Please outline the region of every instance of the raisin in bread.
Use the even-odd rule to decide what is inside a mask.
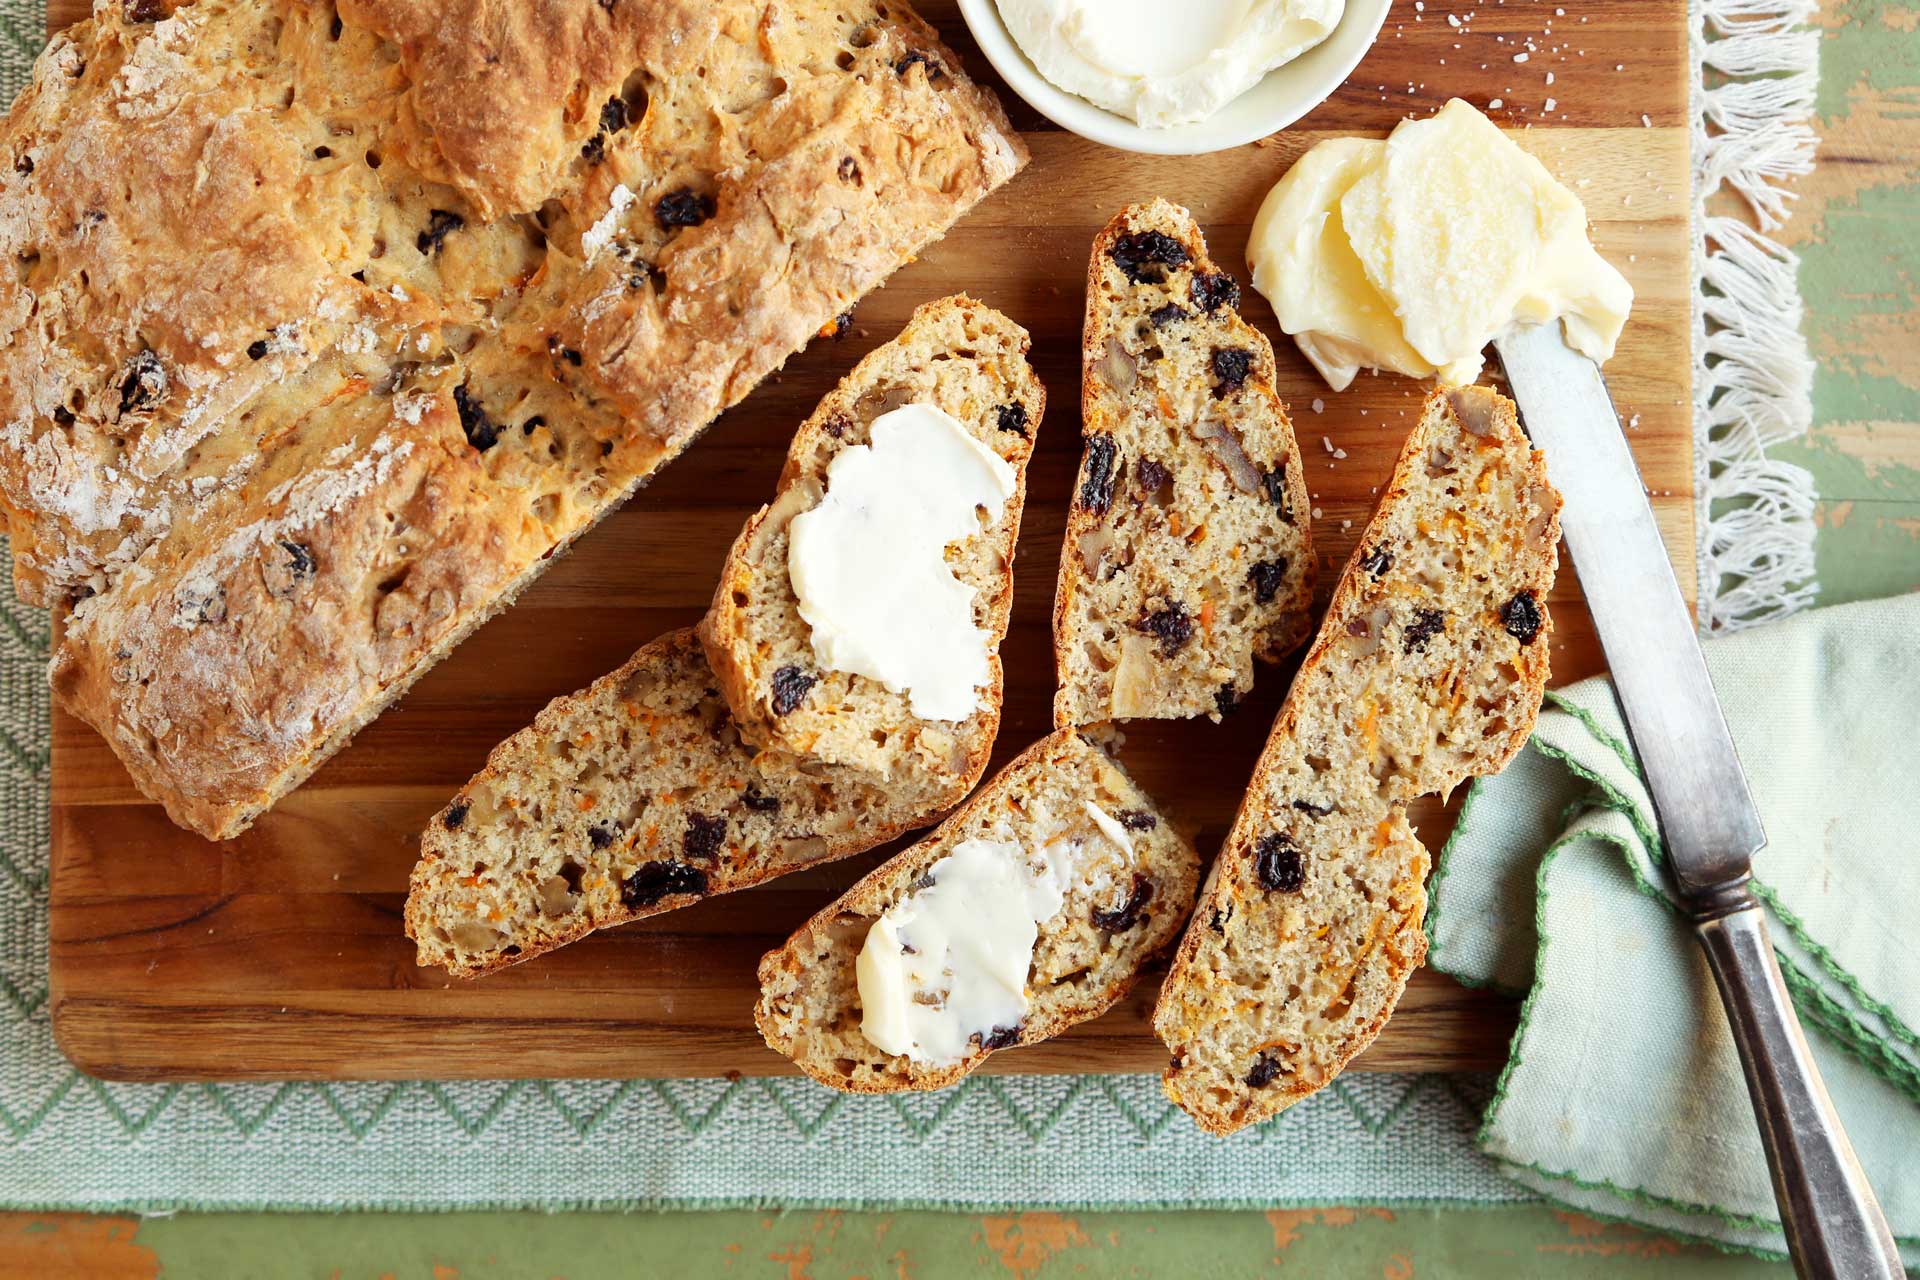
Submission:
[[[1007,627],[1012,591],[1012,565],[1023,506],[1027,464],[1044,406],[1044,390],[1027,361],[1028,334],[1005,316],[963,295],[922,305],[896,339],[865,357],[796,433],[773,500],[748,521],[726,560],[710,611],[699,629],[711,664],[743,732],[752,740],[832,763],[864,768],[879,777],[914,768],[925,753],[952,754],[970,789],[984,768],[998,727],[1003,677],[997,649]],[[977,692],[979,707],[963,721],[930,720],[914,715],[908,696],[868,677],[819,665],[788,571],[789,530],[794,518],[816,506],[827,491],[827,467],[851,448],[867,445],[875,418],[906,403],[934,405],[952,415],[975,440],[1010,464],[1016,476],[1014,491],[993,523],[948,548],[947,563],[957,581],[972,590],[972,623],[987,635],[989,684]]]
[[[1268,1117],[1326,1084],[1384,1025],[1426,947],[1422,927],[1429,856],[1405,819],[1410,800],[1498,770],[1519,750],[1534,723],[1548,673],[1548,599],[1557,563],[1559,499],[1519,427],[1511,402],[1483,388],[1467,387],[1431,396],[1335,593],[1328,615],[1276,722],[1159,999],[1154,1026],[1172,1053],[1164,1084],[1170,1097],[1211,1132],[1226,1133]]]
[[[1132,985],[1146,964],[1172,942],[1190,909],[1198,878],[1198,855],[1153,802],[1106,753],[1072,729],[1053,732],[1011,762],[935,832],[866,876],[762,960],[756,1020],[766,1042],[820,1082],[852,1093],[934,1089],[955,1083],[997,1049],[1044,1040],[1111,1007]],[[1072,861],[1063,867],[1064,899],[1056,914],[1040,922],[1026,985],[1031,1003],[1020,1025],[980,1030],[958,1062],[917,1061],[879,1049],[865,1035],[856,966],[869,931],[888,909],[916,890],[931,886],[929,871],[963,842],[982,839],[1015,841],[1023,850],[1068,848]],[[1124,854],[1112,833],[1116,828],[1132,845]],[[1097,820],[1087,808],[1089,802],[1103,812]]]
[[[1274,357],[1267,339],[1238,316],[1238,284],[1211,261],[1198,227],[1185,209],[1159,198],[1120,212],[1093,242],[1083,339],[1082,405],[1085,448],[1061,559],[1053,616],[1058,682],[1053,719],[1061,726],[1135,717],[1219,716],[1251,688],[1256,658],[1272,661],[1301,643],[1309,631],[1313,565],[1303,468],[1284,406],[1274,390]]]
[[[600,928],[638,919],[873,847],[905,831],[929,824],[963,798],[968,783],[943,759],[928,759],[882,786],[852,771],[750,747],[742,741],[691,629],[664,635],[584,691],[554,700],[530,726],[495,748],[485,768],[427,825],[404,917],[421,965],[439,965],[460,978],[484,974],[564,945]]]
[[[1001,110],[900,0],[797,0],[777,12],[750,0],[445,0],[201,0],[109,5],[48,44],[0,137],[0,486],[22,598],[70,611],[51,665],[58,698],[106,737],[141,787],[182,824],[216,838],[239,832],[756,383],[1024,163]]]

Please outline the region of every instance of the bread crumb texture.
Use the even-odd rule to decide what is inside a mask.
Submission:
[[[1006,632],[1012,599],[1012,566],[1026,490],[1027,465],[1044,409],[1044,389],[1027,361],[1029,335],[1005,316],[962,295],[923,305],[897,338],[870,354],[826,397],[796,435],[775,498],[748,522],[731,550],[701,633],[722,688],[749,739],[885,778],[935,759],[977,781],[991,750],[1001,713],[1003,676],[998,647]],[[821,501],[829,465],[849,448],[867,445],[874,420],[906,404],[928,404],[949,413],[980,443],[1014,467],[1017,486],[996,521],[947,549],[947,564],[958,581],[972,590],[973,624],[987,634],[991,684],[979,692],[979,707],[963,721],[933,721],[913,715],[906,692],[893,692],[875,679],[820,667],[788,573],[789,532],[793,519]]]
[[[0,136],[0,483],[21,597],[67,613],[52,675],[61,702],[104,734],[144,791],[195,831],[229,837],[295,784],[712,420],[1025,161],[1000,109],[904,4],[485,0],[165,0],[107,5],[48,44]]]
[[[1153,1025],[1172,1053],[1165,1091],[1206,1129],[1223,1134],[1265,1119],[1325,1085],[1379,1032],[1425,952],[1423,923],[1429,855],[1405,819],[1411,800],[1499,770],[1519,750],[1535,721],[1548,673],[1548,599],[1557,564],[1559,498],[1520,429],[1511,402],[1484,388],[1466,387],[1431,396],[1334,595],[1328,614],[1276,723],[1159,998]]]
[[[1253,687],[1255,659],[1277,660],[1309,635],[1314,567],[1303,469],[1288,416],[1274,388],[1274,357],[1268,340],[1238,315],[1239,285],[1210,259],[1198,227],[1185,208],[1158,199],[1122,210],[1095,239],[1089,265],[1082,382],[1084,453],[1072,503],[1057,583],[1054,622],[1058,683],[1054,716],[1057,727],[1117,719],[1207,716],[1217,720]]]
[[[1102,1013],[1129,990],[1146,965],[1174,941],[1194,902],[1199,857],[1166,816],[1106,753],[1071,729],[1044,738],[1008,764],[931,835],[883,864],[812,918],[785,945],[762,958],[756,1021],[767,1043],[821,1083],[852,1093],[939,1089],[964,1077],[993,1051],[1041,1041]],[[1060,911],[1041,925],[1028,978],[1029,1013],[1018,1029],[989,1046],[976,1040],[969,1056],[952,1065],[921,1063],[880,1050],[864,1036],[855,965],[870,927],[956,846],[969,839],[1004,840],[1031,850],[1077,834],[1107,856],[1078,859]],[[1090,802],[1114,817],[1130,834],[1134,850],[1125,859],[1099,830],[1083,802]]]
[[[526,728],[496,748],[483,770],[427,825],[404,914],[420,962],[468,978],[528,959],[605,927],[652,915],[878,845],[906,830],[929,824],[962,798],[973,780],[938,764],[903,772],[884,786],[854,770],[751,747],[742,740],[691,629],[664,635],[585,691],[555,700]]]

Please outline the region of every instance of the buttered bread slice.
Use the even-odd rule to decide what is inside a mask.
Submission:
[[[762,961],[756,1020],[767,1043],[822,1083],[854,1093],[936,1089],[958,1081],[995,1050],[1040,1041],[1105,1011],[1131,987],[1145,964],[1172,942],[1192,903],[1198,877],[1198,856],[1146,794],[1105,753],[1072,729],[1052,733],[1015,759],[932,835],[871,872]]]
[[[1532,730],[1548,673],[1548,600],[1557,564],[1559,498],[1518,425],[1512,403],[1485,388],[1467,387],[1431,395],[1333,598],[1328,615],[1279,716],[1159,998],[1153,1025],[1173,1055],[1164,1079],[1167,1094],[1209,1131],[1223,1134],[1269,1117],[1328,1083],[1381,1030],[1425,950],[1423,923],[1429,856],[1404,817],[1409,801],[1503,768]]]
[[[650,642],[626,664],[579,693],[557,699],[528,727],[494,749],[485,768],[427,825],[406,906],[405,923],[422,965],[439,965],[460,978],[480,975],[549,951],[599,929],[659,913],[868,848],[934,820],[967,790],[943,766],[904,771],[883,787],[856,772],[752,748],[742,741],[691,629]]]
[[[716,676],[744,734],[755,742],[888,778],[943,762],[969,789],[983,771],[997,731],[1003,693],[999,645],[1006,632],[1027,465],[1046,397],[1027,359],[1028,334],[1001,314],[961,294],[923,305],[896,339],[866,356],[795,435],[773,501],[749,520],[733,547],[700,634]]]
[[[1296,647],[1309,634],[1313,568],[1307,491],[1292,429],[1275,387],[1272,347],[1236,311],[1240,288],[1213,263],[1191,214],[1163,199],[1124,209],[1096,238],[1089,267],[1082,381],[1084,450],[1059,570],[1053,621],[1058,679],[1054,722],[1060,726],[1127,718],[1219,716],[1252,688],[1255,658],[1271,661]]]

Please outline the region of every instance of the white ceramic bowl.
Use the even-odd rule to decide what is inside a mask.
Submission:
[[[1043,77],[1008,33],[994,0],[959,0],[963,18],[992,66],[1015,92],[1047,118],[1071,132],[1106,145],[1133,152],[1172,155],[1200,154],[1239,146],[1287,127],[1325,99],[1346,79],[1372,45],[1391,7],[1391,0],[1347,0],[1342,19],[1325,41],[1271,72],[1249,90],[1203,121],[1165,128],[1146,128],[1059,88]]]

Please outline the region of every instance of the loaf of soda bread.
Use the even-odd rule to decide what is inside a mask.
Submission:
[[[859,772],[751,747],[742,740],[691,630],[681,630],[646,645],[628,663],[578,693],[556,699],[526,728],[494,749],[484,769],[427,824],[404,916],[420,964],[441,966],[459,978],[481,975],[549,951],[596,930],[658,913],[875,846],[907,830],[931,824],[962,798],[969,784],[943,759],[900,771],[885,787]]]
[[[1049,1038],[1106,1010],[1129,989],[1147,964],[1173,942],[1192,905],[1198,878],[1198,855],[1157,806],[1106,753],[1073,729],[1056,731],[1014,759],[925,840],[890,859],[813,917],[784,945],[762,959],[756,1020],[766,1042],[819,1082],[851,1093],[938,1089],[960,1080],[992,1052]],[[978,1029],[958,1062],[921,1061],[882,1050],[865,1036],[856,966],[870,929],[896,902],[929,884],[929,872],[963,842],[984,839],[1017,842],[1033,859],[1072,849],[1062,905],[1052,917],[1040,922],[1026,985],[1030,1009],[1020,1025]],[[1096,805],[1132,846],[1124,853],[1086,807]]]
[[[198,0],[106,4],[47,46],[0,136],[0,488],[21,596],[66,614],[51,673],[61,704],[102,732],[141,787],[183,825],[216,838],[238,833],[769,372],[1021,166],[1026,155],[998,107],[901,0],[797,0],[773,8],[748,0]]]
[[[1273,661],[1302,642],[1309,632],[1314,568],[1303,467],[1285,409],[1274,388],[1274,359],[1268,340],[1238,315],[1239,285],[1212,262],[1194,218],[1181,206],[1157,199],[1122,210],[1095,239],[1089,267],[1083,342],[1082,398],[1084,451],[1061,556],[1054,612],[1057,726],[1139,717],[1219,717],[1252,688],[1255,659]]]
[[[834,764],[863,768],[881,778],[914,767],[928,749],[958,759],[969,790],[984,768],[998,727],[1002,697],[1002,669],[997,649],[1006,631],[1012,596],[1012,566],[1024,501],[1027,464],[1045,405],[1044,389],[1027,361],[1028,335],[1005,316],[963,295],[922,305],[898,337],[864,358],[797,431],[773,500],[748,521],[725,562],[712,605],[699,630],[715,674],[744,734],[753,741]],[[947,549],[948,564],[956,580],[972,590],[972,622],[986,634],[990,683],[977,691],[978,709],[962,721],[931,720],[914,715],[908,696],[864,675],[824,668],[817,660],[788,570],[789,526],[828,492],[827,467],[849,449],[866,446],[874,419],[905,404],[930,404],[952,415],[977,441],[1011,465],[1017,481],[998,518]]]
[[[1209,1131],[1224,1134],[1271,1116],[1329,1082],[1382,1028],[1425,951],[1423,922],[1429,855],[1405,819],[1409,801],[1500,770],[1525,742],[1538,712],[1548,671],[1548,600],[1557,564],[1559,498],[1519,426],[1511,402],[1482,387],[1433,393],[1338,586],[1326,618],[1278,717],[1160,996],[1153,1025],[1173,1055],[1164,1080],[1168,1095]]]

